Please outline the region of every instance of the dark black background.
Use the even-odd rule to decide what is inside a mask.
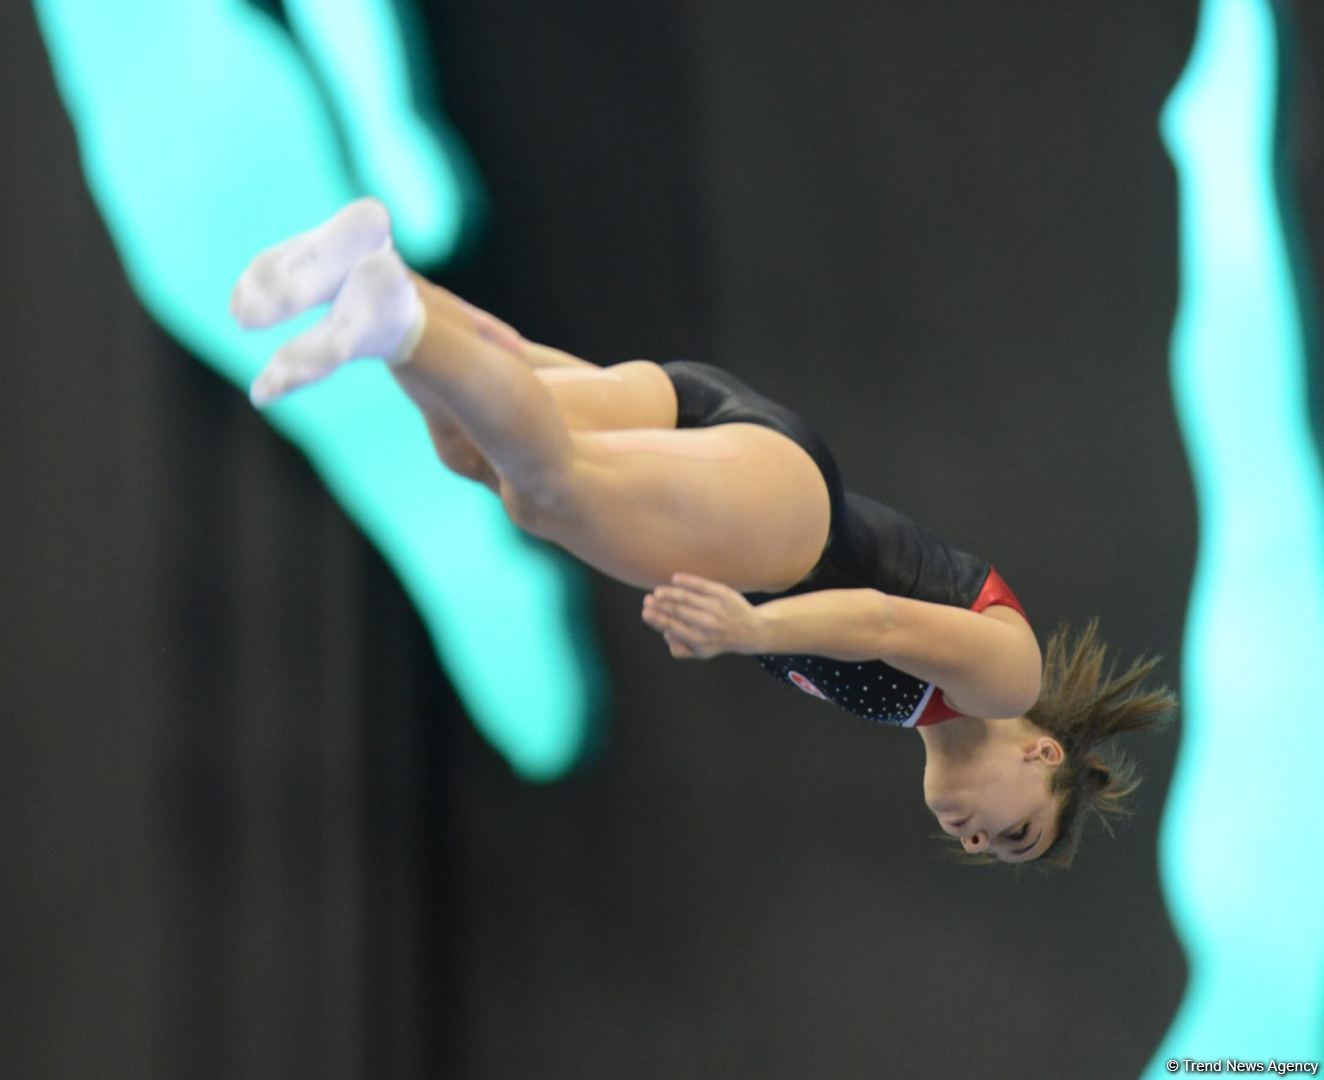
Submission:
[[[921,749],[912,734],[874,728],[780,687],[740,658],[678,666],[638,620],[638,594],[599,579],[594,609],[616,700],[599,761],[565,782],[539,788],[517,781],[461,715],[402,590],[297,456],[243,400],[159,332],[131,295],[88,195],[29,9],[10,3],[0,13],[3,376],[0,380],[0,733],[2,1074],[17,1077],[615,1077],[1130,1076],[1146,1062],[1181,999],[1186,969],[1156,882],[1155,833],[1176,737],[1136,745],[1151,777],[1121,838],[1090,837],[1068,876],[1011,875],[956,866],[941,857],[919,791]],[[893,504],[1000,567],[1042,632],[1098,614],[1120,657],[1159,651],[1174,683],[1196,536],[1195,509],[1168,388],[1167,345],[1176,296],[1176,184],[1157,135],[1157,112],[1185,61],[1195,28],[1195,0],[1036,5],[835,0],[785,4],[432,0],[417,27],[419,52],[434,56],[445,110],[475,152],[491,201],[484,246],[437,277],[539,338],[599,361],[683,356],[723,364],[804,413],[832,441],[851,487]],[[1317,65],[1324,20],[1301,4],[1296,123],[1286,144],[1306,224],[1319,220]]]

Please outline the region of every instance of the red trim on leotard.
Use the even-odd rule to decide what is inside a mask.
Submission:
[[[978,596],[969,610],[978,613],[992,606],[1008,606],[1029,620],[1021,603],[996,569],[991,568],[988,576]],[[947,705],[940,688],[934,687],[933,694],[914,726],[921,726],[936,723],[962,715]]]

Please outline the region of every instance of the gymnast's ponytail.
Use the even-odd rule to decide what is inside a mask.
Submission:
[[[1028,712],[1026,718],[1062,744],[1066,756],[1053,774],[1052,789],[1059,797],[1058,835],[1052,846],[1036,861],[1041,865],[1066,869],[1072,863],[1086,823],[1092,815],[1111,833],[1112,823],[1132,813],[1128,801],[1142,780],[1136,763],[1115,745],[1116,737],[1133,732],[1159,730],[1174,717],[1178,700],[1167,686],[1148,688],[1143,685],[1161,661],[1159,657],[1137,660],[1119,677],[1107,659],[1107,647],[1099,633],[1097,619],[1092,619],[1072,643],[1067,627],[1060,627],[1048,641],[1040,698]]]

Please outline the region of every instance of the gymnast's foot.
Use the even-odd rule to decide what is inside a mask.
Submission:
[[[336,296],[351,269],[369,252],[391,250],[391,221],[387,209],[378,199],[364,198],[352,202],[318,226],[267,249],[255,257],[238,280],[231,297],[231,312],[240,325],[249,329],[268,327],[297,315]]]
[[[358,358],[381,358],[391,365],[403,364],[411,356],[423,332],[425,312],[412,278],[397,254],[388,248],[365,255],[352,267],[336,295],[331,310],[323,320],[279,349],[253,384],[249,394],[254,405],[263,406],[293,390],[324,379],[348,361]]]

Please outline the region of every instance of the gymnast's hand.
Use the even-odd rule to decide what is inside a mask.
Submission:
[[[760,623],[756,608],[738,592],[725,585],[692,575],[678,573],[673,576],[670,584],[659,586],[644,597],[642,616],[646,624],[663,634],[673,657],[684,659],[707,659],[723,653],[751,653],[759,651]]]

